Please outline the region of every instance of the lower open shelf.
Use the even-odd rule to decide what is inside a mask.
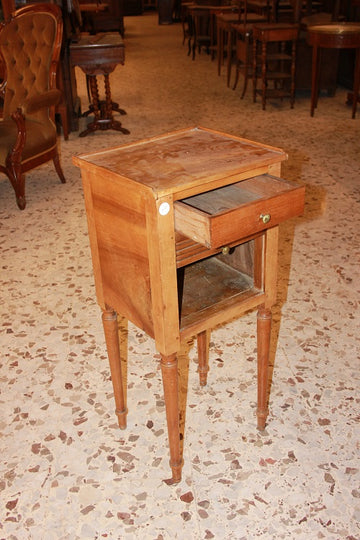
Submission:
[[[255,286],[254,281],[253,254],[253,241],[233,248],[228,255],[217,254],[178,269],[178,287],[180,328],[183,329],[214,318],[219,317],[219,323],[223,313],[227,310],[236,309],[251,298],[258,299],[264,292]],[[254,306],[260,301],[254,300]]]

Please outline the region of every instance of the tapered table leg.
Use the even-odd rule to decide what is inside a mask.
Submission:
[[[117,313],[114,310],[111,309],[103,311],[102,318],[103,325],[109,361],[112,381],[114,392],[114,396],[116,407],[115,411],[118,418],[119,427],[122,429],[126,429],[126,420],[127,410],[125,404],[124,390],[121,369],[121,362],[119,341]]]
[[[217,57],[218,67],[217,65],[218,70],[218,74],[220,77],[221,73],[221,66],[223,59],[223,41],[224,37],[223,35],[223,31],[220,24],[218,24],[217,27]]]
[[[320,56],[318,48],[316,45],[314,45],[312,55],[312,75],[311,98],[311,105],[310,112],[311,116],[314,116],[314,111],[317,106],[319,89],[319,78],[320,60]]]
[[[270,309],[266,309],[263,305],[258,309],[257,320],[257,357],[258,365],[257,369],[258,373],[258,389],[257,412],[257,426],[259,430],[264,430],[266,421],[268,414],[268,394],[267,396],[268,386],[269,359],[271,324],[272,317]]]
[[[295,107],[294,106],[295,100],[295,84],[296,64],[296,45],[297,43],[294,39],[292,42],[292,50],[291,71],[291,99],[290,104],[291,102],[291,108]]]
[[[354,72],[354,77],[353,96],[352,117],[352,119],[354,119],[356,114],[357,103],[359,95],[360,81],[360,48],[357,48],[356,51],[355,65]]]
[[[257,84],[257,41],[254,37],[253,42],[253,71],[252,75],[253,83],[253,100],[254,104],[256,102]]]
[[[266,104],[266,91],[267,87],[266,78],[267,65],[266,61],[267,51],[267,45],[265,41],[262,44],[262,109],[265,110]]]
[[[230,87],[231,74],[232,60],[232,56],[234,37],[234,32],[230,29],[228,29],[227,32],[227,83],[227,87]]]
[[[178,381],[177,355],[173,354],[168,356],[161,354],[161,366],[163,382],[167,422],[170,453],[170,466],[172,470],[172,478],[171,483],[178,483],[181,479],[181,471],[183,463],[180,448],[179,410]]]
[[[206,330],[197,335],[198,357],[198,369],[200,386],[205,386],[207,383],[207,374],[209,370],[208,359],[208,336]]]

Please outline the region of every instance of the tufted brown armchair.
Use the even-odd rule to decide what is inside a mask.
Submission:
[[[4,23],[0,24],[0,51],[6,67],[6,76],[0,88],[0,93],[4,100],[3,117],[0,121],[0,171],[7,175],[15,191],[17,203],[20,209],[24,209],[26,204],[25,193],[25,172],[52,159],[62,183],[66,181],[61,168],[58,151],[56,127],[54,121],[55,107],[60,101],[61,93],[56,87],[56,73],[60,52],[62,36],[62,16],[60,8],[54,4],[35,4],[26,6],[18,10]]]

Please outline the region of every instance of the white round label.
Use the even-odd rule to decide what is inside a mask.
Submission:
[[[159,207],[159,211],[160,215],[164,216],[168,214],[170,210],[170,206],[169,203],[165,202],[162,202]]]

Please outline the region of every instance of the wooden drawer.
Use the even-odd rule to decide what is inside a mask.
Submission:
[[[218,248],[226,245],[276,225],[285,220],[303,213],[305,188],[301,186],[295,186],[287,181],[270,175],[265,174],[207,192],[174,202],[175,216],[175,229],[193,240],[210,248]]]

